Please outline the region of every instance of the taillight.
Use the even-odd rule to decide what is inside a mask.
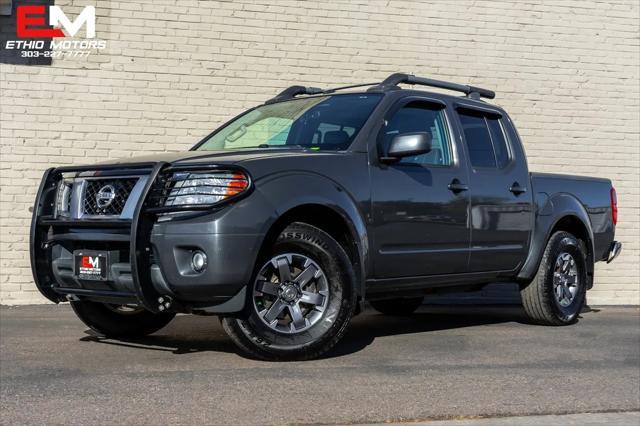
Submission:
[[[610,191],[610,200],[611,204],[612,220],[614,225],[618,224],[617,223],[618,215],[617,198],[617,194],[616,191],[614,187],[612,187]]]

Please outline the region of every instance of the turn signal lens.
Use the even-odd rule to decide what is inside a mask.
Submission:
[[[232,180],[228,184],[225,194],[228,197],[236,195],[242,192],[248,188],[249,182],[243,174],[239,173],[235,173]]]

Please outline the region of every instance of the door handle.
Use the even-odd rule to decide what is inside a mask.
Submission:
[[[510,186],[509,191],[511,192],[515,195],[517,196],[521,194],[526,192],[528,190],[525,188],[520,186],[518,182],[515,182]]]
[[[468,185],[461,183],[457,178],[450,181],[452,182],[448,184],[448,189],[454,193],[455,194],[457,194],[463,191],[467,191],[469,189]]]

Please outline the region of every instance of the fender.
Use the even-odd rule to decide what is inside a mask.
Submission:
[[[278,218],[295,208],[307,205],[320,205],[332,209],[343,218],[349,229],[351,236],[356,244],[360,267],[357,272],[359,284],[358,293],[364,296],[364,284],[367,273],[370,258],[369,251],[369,239],[364,217],[358,205],[368,205],[368,200],[356,201],[346,189],[331,179],[316,173],[305,171],[291,172],[271,175],[256,182],[256,192],[258,192],[273,205],[275,212],[264,224],[262,232],[266,235]]]
[[[524,264],[517,277],[519,281],[528,282],[535,276],[543,255],[547,242],[556,226],[563,218],[570,217],[574,217],[581,221],[587,231],[588,239],[585,243],[587,244],[588,253],[592,255],[594,251],[593,243],[594,239],[593,232],[591,228],[589,216],[586,210],[580,201],[572,195],[567,193],[560,193],[554,194],[549,197],[546,193],[537,193],[536,198],[545,199],[544,204],[537,207],[534,229],[532,234],[529,252],[528,256]],[[591,276],[593,271],[587,271]]]

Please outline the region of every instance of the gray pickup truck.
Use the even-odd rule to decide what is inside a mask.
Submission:
[[[533,323],[563,325],[576,322],[594,278],[594,262],[614,260],[622,247],[614,238],[617,210],[615,190],[608,179],[535,173],[529,172],[520,137],[505,110],[480,100],[496,96],[491,90],[395,73],[382,82],[329,89],[292,86],[274,98],[230,120],[187,152],[113,161],[95,165],[52,168],[45,172],[35,203],[31,232],[31,261],[35,282],[42,295],[55,303],[69,301],[79,318],[95,331],[109,337],[137,337],[158,331],[178,313],[219,316],[230,338],[248,355],[264,359],[307,359],[320,356],[336,344],[366,300],[382,314],[410,315],[429,294],[477,289],[494,282],[519,282],[524,308]],[[464,93],[463,97],[399,88],[400,84],[428,86]]]

